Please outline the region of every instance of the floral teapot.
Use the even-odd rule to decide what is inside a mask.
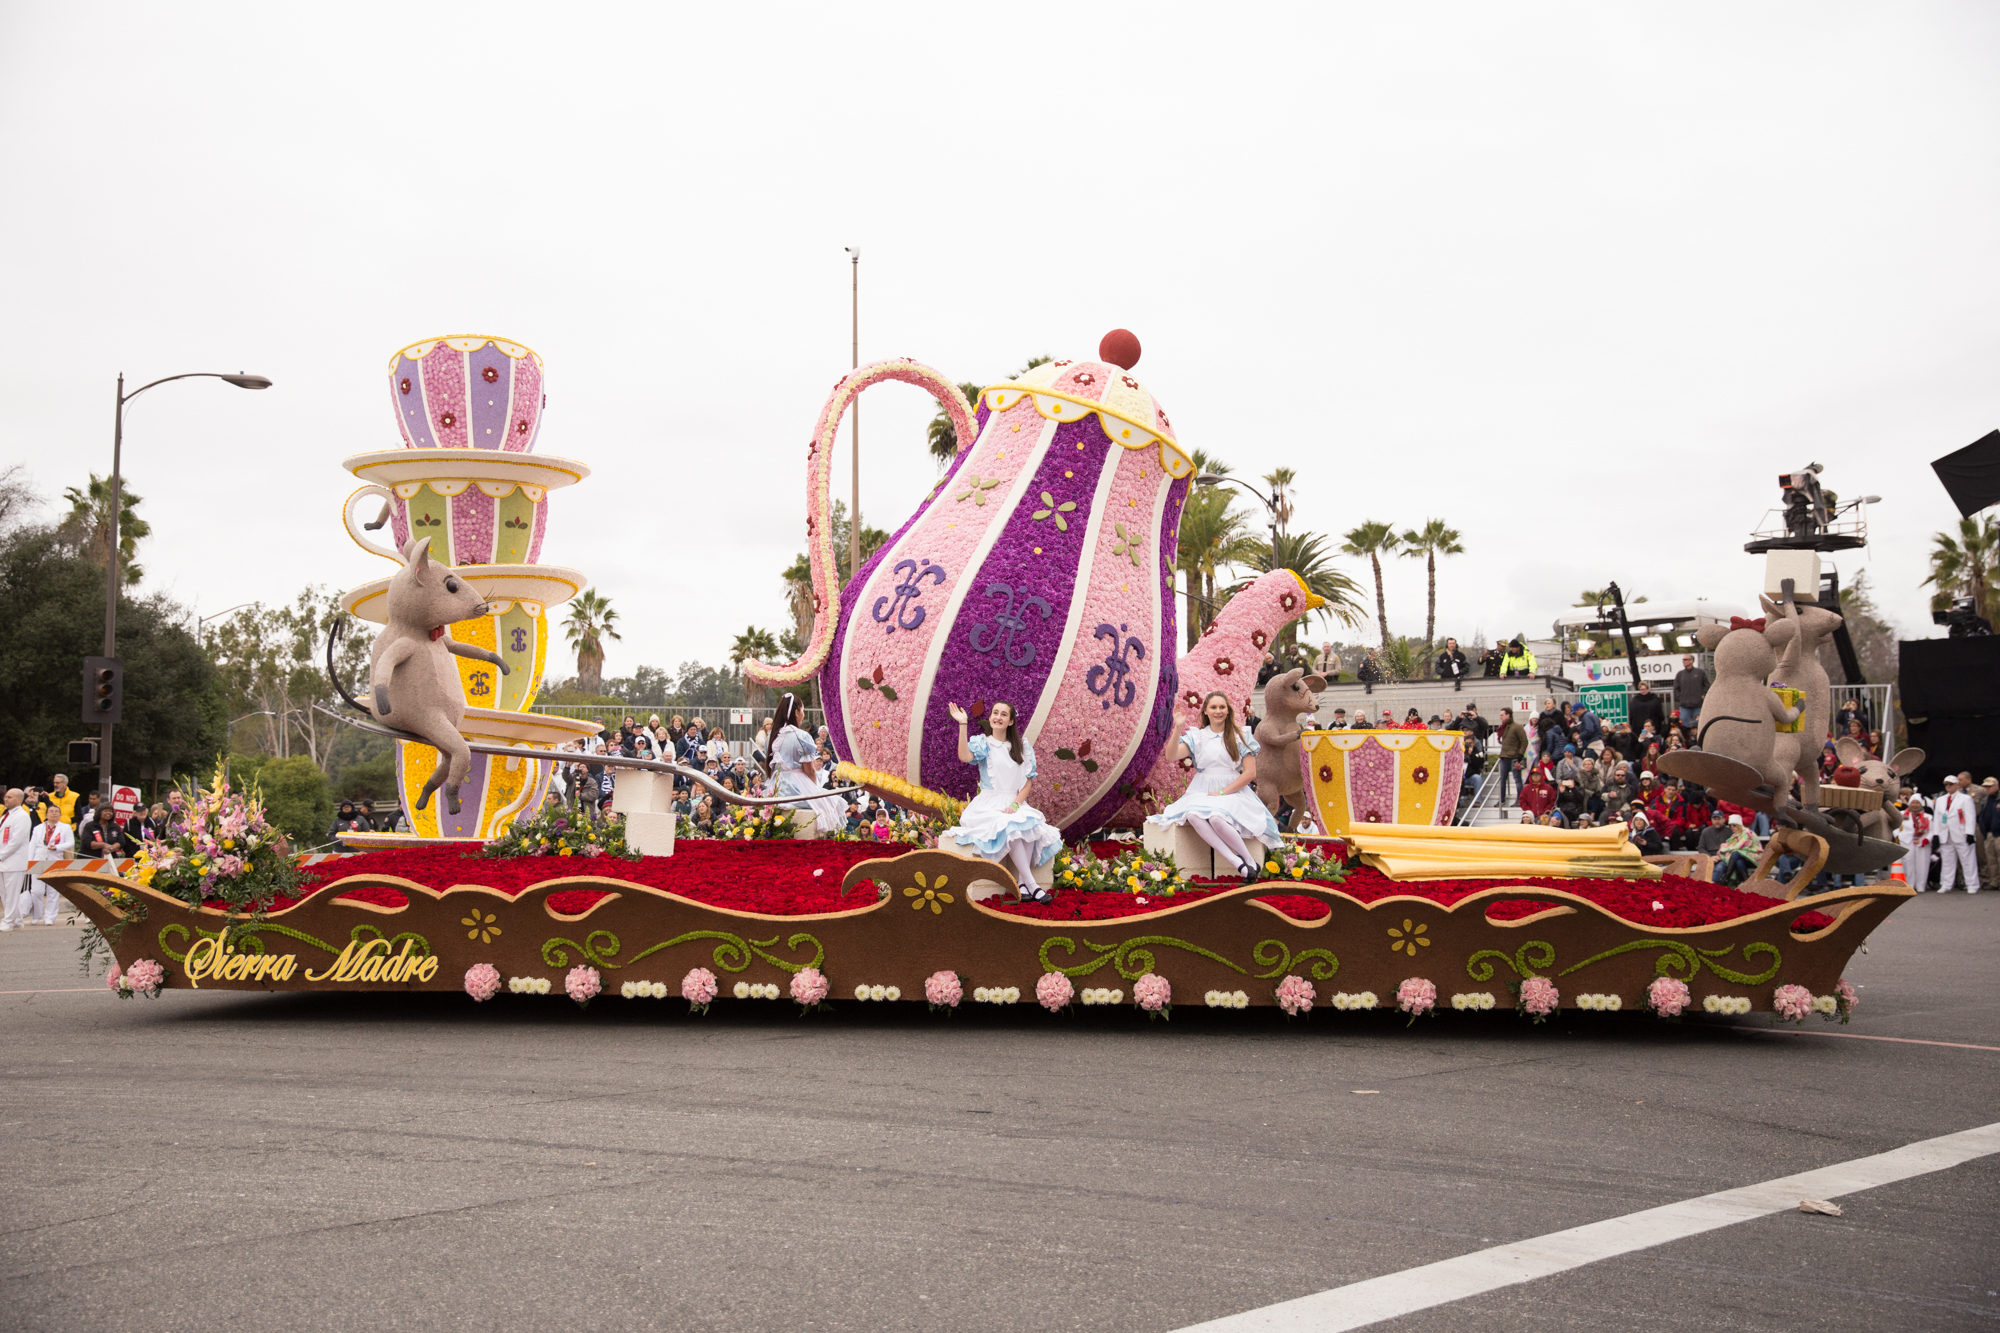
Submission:
[[[976,788],[976,772],[956,757],[957,728],[946,708],[959,703],[977,718],[995,701],[1012,703],[1038,758],[1031,800],[1065,833],[1085,832],[1136,806],[1133,776],[1149,774],[1176,730],[1178,660],[1174,573],[1180,515],[1194,470],[1157,401],[1131,374],[1138,340],[1120,330],[1106,338],[1096,361],[1055,360],[982,392],[975,415],[947,376],[911,360],[891,360],[860,367],[838,383],[820,414],[808,457],[808,534],[816,616],[811,640],[799,661],[783,667],[746,663],[745,676],[768,686],[796,685],[816,675],[835,749],[851,766],[841,774],[898,800],[923,799],[912,787],[965,800]],[[836,590],[828,491],[837,428],[849,404],[866,388],[885,379],[915,384],[939,398],[954,423],[959,448],[943,480],[845,588]]]

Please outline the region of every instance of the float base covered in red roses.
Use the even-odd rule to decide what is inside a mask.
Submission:
[[[787,1001],[991,1003],[1060,1009],[1072,1004],[1367,1009],[1521,1009],[1536,1017],[1559,1008],[1845,1014],[1853,995],[1840,978],[1848,959],[1873,928],[1911,894],[1899,883],[1841,890],[1798,904],[1670,876],[1658,881],[1528,880],[1396,882],[1363,868],[1336,885],[1311,881],[1207,886],[1161,899],[1122,893],[1067,893],[1045,908],[967,896],[976,881],[1005,880],[992,863],[935,849],[886,856],[869,844],[790,842],[684,844],[675,857],[639,860],[495,859],[452,848],[407,849],[318,863],[311,893],[253,920],[186,903],[110,874],[64,870],[47,876],[110,939],[122,987],[243,990],[446,991],[665,1000],[676,1015],[717,996]]]

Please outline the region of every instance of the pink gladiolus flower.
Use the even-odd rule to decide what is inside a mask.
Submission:
[[[1399,1009],[1415,1017],[1431,1012],[1435,1007],[1437,992],[1435,984],[1425,978],[1409,978],[1402,982],[1397,991],[1397,1004]]]
[[[1813,998],[1809,990],[1802,986],[1789,984],[1780,986],[1773,993],[1773,1008],[1780,1017],[1790,1021],[1802,1021],[1811,1011]]]
[[[938,971],[927,978],[924,984],[926,997],[930,1005],[954,1009],[963,999],[963,986],[957,975],[950,971]]]
[[[1679,1017],[1691,1001],[1691,992],[1686,982],[1674,978],[1658,977],[1649,986],[1647,992],[1649,1005],[1662,1018]]]
[[[1051,1012],[1057,1012],[1072,1002],[1074,995],[1074,986],[1068,977],[1059,972],[1050,971],[1037,980],[1035,991],[1037,1002]]]
[[[496,968],[486,963],[479,963],[468,969],[464,978],[465,991],[476,1001],[481,1002],[491,999],[502,987],[502,977]]]
[[[1149,1013],[1159,1012],[1171,1005],[1171,985],[1165,978],[1150,972],[1145,974],[1134,983],[1133,996],[1139,1008]]]
[[[1529,977],[1521,983],[1519,994],[1522,1009],[1533,1018],[1542,1019],[1557,1009],[1560,1001],[1560,991],[1547,977]]]
[[[1316,998],[1316,988],[1303,977],[1294,974],[1284,977],[1276,989],[1277,1000],[1282,1010],[1289,1016],[1296,1016],[1310,1011]]]
[[[809,1009],[826,999],[830,988],[829,983],[819,968],[807,967],[794,974],[790,982],[789,991],[792,999]]]
[[[565,989],[569,997],[581,1005],[585,1005],[601,992],[601,976],[597,969],[586,965],[579,965],[568,970],[565,980]]]
[[[135,962],[125,975],[125,980],[132,992],[145,994],[155,998],[164,983],[165,972],[162,964],[149,958],[144,958]]]
[[[718,981],[709,969],[697,967],[688,972],[681,983],[681,995],[698,1010],[704,1010],[715,998],[718,992]]]

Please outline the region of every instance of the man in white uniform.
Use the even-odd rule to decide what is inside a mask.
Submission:
[[[1959,779],[1949,775],[1945,780],[1945,793],[1938,800],[1933,825],[1937,838],[1937,852],[1941,865],[1941,893],[1951,892],[1958,874],[1964,874],[1968,893],[1977,893],[1980,887],[1976,854],[1976,808],[1972,797],[1961,789]]]
[[[24,793],[20,788],[6,790],[4,798],[4,815],[0,815],[0,931],[13,930],[25,904],[26,869],[29,859],[32,822],[24,804]]]
[[[74,831],[59,816],[59,811],[51,805],[48,818],[31,833],[31,863],[55,861],[69,858],[73,853],[75,842]],[[55,924],[62,895],[38,877],[31,877],[24,910],[25,923]]]

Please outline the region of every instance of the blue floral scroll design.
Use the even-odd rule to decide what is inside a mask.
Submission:
[[[894,599],[887,595],[878,597],[872,609],[873,619],[886,623],[885,632],[891,634],[899,627],[907,631],[915,631],[923,622],[927,613],[926,608],[916,603],[923,593],[922,583],[927,577],[940,586],[946,581],[947,574],[943,566],[926,559],[919,561],[905,558],[892,566],[892,573],[903,577],[894,589]]]
[[[1042,597],[1030,595],[1020,597],[1017,604],[1015,589],[1006,583],[992,583],[982,590],[982,596],[1002,604],[991,622],[974,623],[967,638],[973,651],[982,655],[998,655],[1010,666],[1023,669],[1034,663],[1039,646],[1027,638],[1029,612],[1037,613],[1044,624],[1052,617],[1053,607]]]

